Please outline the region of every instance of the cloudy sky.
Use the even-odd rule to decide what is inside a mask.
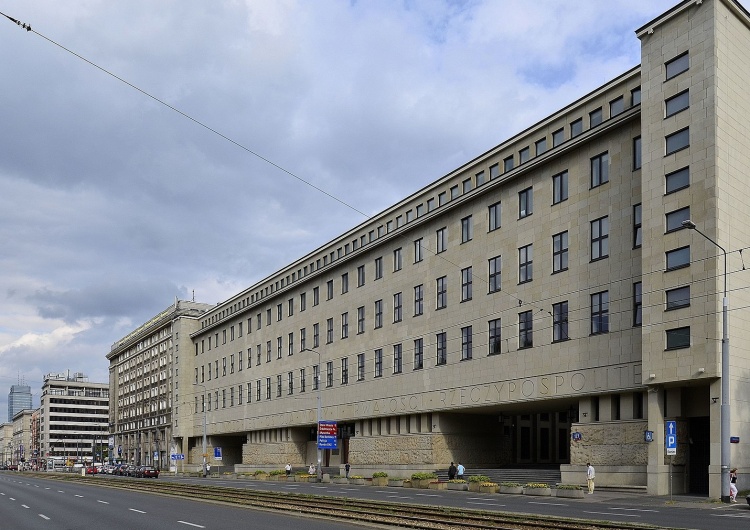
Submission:
[[[361,213],[374,214],[641,62],[634,30],[677,3],[673,0],[349,0],[150,0],[1,0],[0,12],[32,26],[31,33],[0,17],[0,357],[0,422],[5,420],[9,387],[21,380],[31,385],[36,407],[44,373],[84,371],[92,381],[108,381],[106,356],[114,342],[179,298],[217,304],[364,220]],[[339,203],[306,183],[337,197]]]

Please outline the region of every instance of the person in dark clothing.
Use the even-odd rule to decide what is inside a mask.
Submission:
[[[448,469],[448,479],[451,480],[455,479],[457,471],[457,469],[453,461],[451,463]]]

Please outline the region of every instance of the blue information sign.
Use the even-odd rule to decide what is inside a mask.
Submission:
[[[214,447],[214,459],[217,460],[222,460],[222,448],[220,447]]]
[[[318,449],[337,449],[337,422],[333,421],[320,421],[318,427]]]
[[[673,456],[677,454],[677,438],[676,421],[670,420],[666,422],[666,454],[669,456]]]

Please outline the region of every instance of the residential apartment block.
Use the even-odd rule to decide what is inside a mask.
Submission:
[[[195,317],[197,326],[180,337],[179,363],[165,355],[169,318],[147,326],[110,353],[117,433],[132,460],[140,426],[173,443],[189,465],[200,465],[204,424],[210,448],[222,447],[222,465],[242,470],[315,462],[317,417],[337,422],[337,448],[324,450],[322,465],[350,463],[360,471],[445,469],[451,461],[460,461],[470,469],[527,465],[559,467],[564,482],[583,482],[586,461],[596,465],[598,484],[646,486],[654,495],[670,492],[670,462],[673,490],[720,495],[722,300],[727,286],[732,344],[728,386],[733,407],[729,435],[750,438],[746,414],[739,413],[750,392],[747,313],[750,295],[741,249],[750,246],[750,14],[735,0],[686,0],[637,30],[643,61],[637,66],[247,289]],[[676,454],[666,457],[665,424],[676,421]],[[731,465],[742,468],[750,458],[745,445],[732,444]],[[173,394],[172,434],[165,411]],[[174,368],[174,393],[168,390],[169,368]],[[684,227],[690,220],[701,233]]]

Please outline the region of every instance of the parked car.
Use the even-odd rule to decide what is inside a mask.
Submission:
[[[88,475],[92,475],[97,474],[97,468],[94,466],[87,466],[86,469],[86,474]]]
[[[137,469],[136,477],[141,478],[158,478],[159,471],[152,466],[142,466]]]

